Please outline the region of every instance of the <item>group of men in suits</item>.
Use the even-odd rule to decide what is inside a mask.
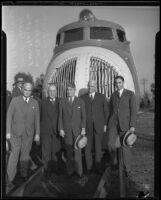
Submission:
[[[16,171],[16,165],[19,153],[21,154],[20,159],[23,161],[27,161],[29,152],[31,148],[31,142],[34,136],[33,128],[36,128],[35,140],[39,140],[39,135],[40,135],[42,150],[42,158],[44,165],[44,169],[45,175],[50,176],[52,171],[58,169],[58,154],[63,144],[63,147],[66,151],[66,167],[68,176],[71,177],[74,173],[81,177],[83,176],[82,155],[81,149],[74,147],[75,140],[80,135],[87,137],[87,144],[85,148],[85,158],[87,173],[89,175],[91,172],[94,165],[97,173],[102,173],[102,167],[101,163],[102,157],[102,142],[104,134],[108,135],[107,143],[108,149],[110,153],[113,166],[119,164],[119,166],[125,173],[130,172],[130,148],[122,145],[118,150],[116,147],[116,138],[119,137],[121,144],[122,138],[126,131],[130,129],[131,133],[135,131],[136,112],[136,107],[135,96],[133,92],[124,88],[124,78],[121,76],[114,77],[116,90],[111,96],[109,105],[104,95],[97,92],[97,82],[92,80],[88,82],[88,93],[78,97],[75,95],[76,89],[75,83],[67,85],[67,98],[60,99],[56,97],[57,92],[55,84],[48,85],[48,97],[42,99],[40,113],[35,99],[29,99],[30,105],[25,104],[25,98],[32,90],[32,85],[28,83],[24,84],[23,91],[23,95],[17,98],[10,104],[7,116],[7,120],[8,134],[10,135],[12,148],[7,172],[10,178],[10,181],[12,181]],[[93,159],[92,152],[94,150],[94,157]]]

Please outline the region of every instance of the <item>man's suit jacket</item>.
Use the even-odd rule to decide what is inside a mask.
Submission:
[[[43,100],[42,98],[41,107],[41,121],[40,119],[41,124],[40,126],[41,136],[43,135],[45,136],[47,134],[57,134],[58,132],[58,122],[59,106],[59,100],[60,99],[56,98],[54,103],[53,105],[49,98],[44,98]]]
[[[108,126],[109,127],[114,126],[112,125],[118,122],[116,121],[118,121],[121,131],[126,131],[131,127],[135,127],[137,110],[136,107],[136,102],[134,93],[132,91],[125,89],[124,89],[120,99],[118,98],[116,90],[111,96],[110,102],[111,114],[111,115]]]
[[[113,148],[115,148],[115,145],[116,139],[118,135],[118,131],[117,127],[119,126],[120,127],[120,131],[123,135],[130,127],[135,127],[137,112],[135,97],[134,93],[132,91],[125,89],[124,89],[122,94],[120,98],[118,98],[118,92],[116,91],[111,95],[110,102],[110,109],[111,109],[110,113],[111,113],[108,125],[108,144]]]
[[[29,135],[33,135],[35,131],[36,134],[40,134],[40,118],[39,107],[37,101],[31,97],[30,98],[28,103],[25,102],[22,95],[17,97],[13,98],[9,106],[7,114],[7,133],[10,133],[17,137],[22,135],[22,134],[26,132]]]
[[[109,114],[109,110],[107,102],[105,96],[103,94],[95,92],[95,96],[92,102],[92,104],[88,93],[80,97],[84,100],[85,104],[86,112],[86,122],[87,134],[91,132],[93,124],[94,121],[94,126],[97,133],[103,133],[104,131],[104,125],[107,125],[108,118]]]
[[[19,87],[15,86],[15,87],[12,92],[12,98],[19,96],[23,95],[22,94],[22,92]]]
[[[63,99],[60,100],[59,109],[59,130],[64,130],[66,135],[65,136],[64,138],[66,143],[71,145],[73,144],[72,139],[72,132],[73,132],[75,139],[80,134],[81,130],[81,129],[86,127],[86,119],[85,106],[83,100],[77,97],[75,97],[73,102],[71,106],[67,98]]]

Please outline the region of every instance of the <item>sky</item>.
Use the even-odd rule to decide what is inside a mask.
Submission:
[[[155,34],[160,30],[159,23],[159,6],[150,7],[138,6],[127,7],[123,6],[118,7],[110,6],[2,6],[2,30],[7,34],[7,89],[11,91],[14,80],[14,75],[19,72],[23,72],[32,74],[34,78],[39,77],[41,73],[45,73],[48,65],[53,55],[53,50],[55,46],[55,41],[57,32],[61,27],[70,23],[78,21],[80,12],[84,9],[90,9],[97,19],[111,21],[119,24],[125,29],[127,41],[130,41],[130,47],[133,57],[139,81],[141,94],[143,91],[142,79],[146,78],[146,90],[150,91],[150,85],[154,82],[155,64]]]

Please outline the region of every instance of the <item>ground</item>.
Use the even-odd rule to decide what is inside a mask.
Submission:
[[[133,152],[132,167],[133,165],[133,177],[135,182],[140,189],[141,190],[146,191],[150,191],[151,196],[154,196],[154,113],[153,109],[147,109],[143,110],[139,110],[138,116],[136,128],[136,132],[138,136],[138,139],[134,147]]]
[[[132,170],[130,178],[127,183],[128,189],[127,196],[135,198],[142,191],[145,193],[149,192],[150,193],[150,197],[154,197],[154,113],[153,109],[146,109],[138,111],[138,114],[136,128],[137,140],[131,150],[132,150]],[[119,192],[118,175],[115,170],[115,172],[112,176],[112,182],[110,186],[106,185],[107,194],[106,197],[109,198],[118,198],[119,196]]]

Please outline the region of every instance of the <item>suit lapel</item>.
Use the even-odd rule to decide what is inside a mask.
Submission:
[[[71,114],[73,115],[74,108],[77,102],[77,97],[74,97],[73,103],[72,106],[72,113]]]
[[[95,92],[94,98],[92,102],[92,103],[97,100],[98,94],[99,93]]]
[[[69,102],[68,98],[66,98],[66,105],[65,105],[69,113],[70,116],[72,112],[72,107]]]
[[[124,89],[122,94],[120,98],[120,102],[123,101],[123,100],[126,96],[126,89]]]

